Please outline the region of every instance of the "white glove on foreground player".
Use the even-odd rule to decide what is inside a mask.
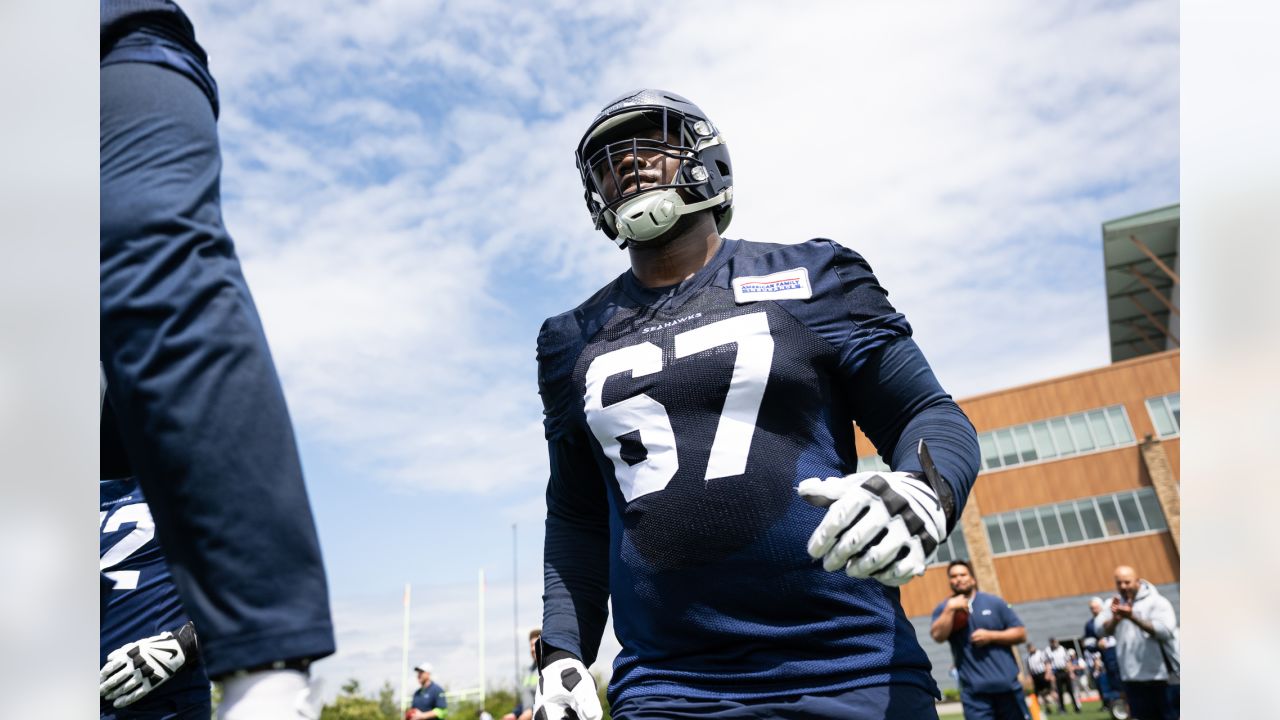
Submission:
[[[584,664],[576,658],[563,658],[549,664],[541,670],[534,703],[534,720],[559,720],[563,718],[583,720],[601,720],[603,713],[594,679]]]
[[[934,485],[925,475],[903,472],[864,472],[824,479],[807,478],[796,488],[802,498],[814,505],[829,509],[809,539],[807,549],[811,557],[822,560],[824,569],[834,571],[843,568],[848,576],[870,578],[890,586],[899,586],[922,573],[947,535],[946,516]],[[920,456],[927,473],[936,476],[922,440]]]
[[[111,652],[100,671],[100,696],[118,709],[134,703],[168,680],[198,653],[194,628],[190,622],[174,633],[168,632],[129,643]]]

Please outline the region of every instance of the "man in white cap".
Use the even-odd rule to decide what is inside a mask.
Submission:
[[[431,677],[433,667],[430,663],[424,662],[415,666],[418,680],[421,686],[414,694],[410,708],[406,713],[406,720],[443,720],[448,716],[447,701],[444,691],[439,685],[432,682]]]

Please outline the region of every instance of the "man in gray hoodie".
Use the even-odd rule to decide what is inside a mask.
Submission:
[[[1113,573],[1118,593],[1094,620],[1100,634],[1115,637],[1121,677],[1133,717],[1137,720],[1176,720],[1179,716],[1179,659],[1177,617],[1171,603],[1149,582],[1139,578],[1131,566],[1118,566]]]

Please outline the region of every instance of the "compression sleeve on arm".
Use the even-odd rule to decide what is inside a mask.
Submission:
[[[575,324],[551,321],[545,323],[538,337],[539,387],[544,406],[544,424],[548,447],[550,472],[546,495],[547,512],[544,551],[543,644],[571,653],[590,666],[596,656],[608,614],[609,544],[609,510],[605,483],[594,457],[570,374],[580,346]]]
[[[599,476],[584,435],[576,435],[549,441],[551,472],[546,498],[548,510],[544,551],[544,598],[543,639],[548,645],[572,653],[589,666],[595,659],[607,617],[609,556],[608,509],[603,480]]]
[[[941,387],[916,343],[908,336],[900,336],[885,344],[854,373],[850,391],[853,414],[858,425],[895,471],[922,472],[916,450],[919,440],[924,439],[937,468],[952,494],[952,504],[947,513],[948,532],[954,529],[980,467],[979,448],[975,429],[958,405]]]

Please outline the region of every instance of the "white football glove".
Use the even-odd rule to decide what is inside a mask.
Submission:
[[[802,498],[814,505],[829,509],[809,539],[807,549],[811,557],[822,560],[824,569],[832,572],[843,568],[848,576],[870,578],[890,586],[900,586],[922,573],[947,535],[947,523],[943,506],[931,482],[920,474],[900,472],[865,472],[824,479],[807,478],[796,488]],[[931,463],[926,464],[927,471],[936,475]],[[926,449],[921,460],[928,461]]]
[[[197,653],[194,627],[189,622],[176,633],[167,632],[126,644],[110,653],[100,672],[100,696],[117,708],[125,707],[137,701],[168,680]]]
[[[584,664],[576,658],[563,658],[549,664],[541,670],[534,701],[534,720],[559,720],[563,718],[583,720],[601,720],[603,713],[594,679]]]

